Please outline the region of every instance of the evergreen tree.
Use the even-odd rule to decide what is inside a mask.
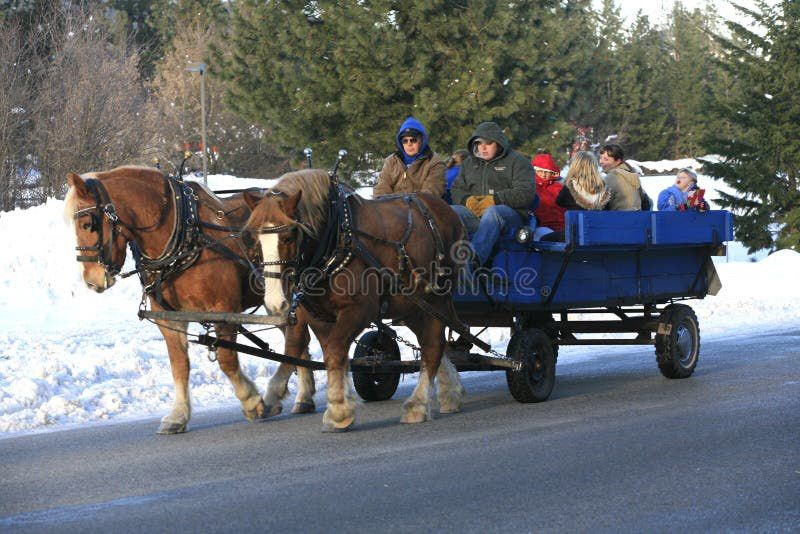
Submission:
[[[735,226],[738,239],[748,246],[751,252],[761,249],[797,248],[800,237],[800,142],[796,133],[796,126],[800,121],[800,96],[796,90],[800,85],[800,3],[784,0],[773,7],[759,0],[755,9],[737,8],[766,30],[764,35],[741,24],[727,22],[732,37],[717,37],[724,48],[724,66],[737,85],[735,90],[717,94],[714,108],[719,117],[727,121],[735,131],[735,136],[714,136],[708,142],[708,149],[722,157],[720,162],[704,162],[708,174],[721,178],[735,189],[736,194],[721,194],[720,204],[733,210],[737,214]]]
[[[230,101],[241,114],[260,124],[272,127],[284,147],[298,150],[307,144],[317,149],[322,161],[330,161],[338,148],[345,146],[367,166],[393,149],[395,130],[406,116],[415,115],[429,127],[433,148],[443,152],[462,147],[477,123],[493,119],[506,128],[515,146],[529,145],[532,139],[552,131],[557,118],[552,111],[567,108],[570,93],[552,81],[561,74],[559,52],[570,48],[548,46],[548,35],[557,20],[568,27],[575,5],[587,6],[588,2],[546,0],[517,2],[432,0],[428,2],[362,1],[264,2],[245,0],[235,3],[231,40],[234,52],[231,59],[215,58],[223,66],[222,75],[231,82]]]
[[[664,133],[668,115],[666,92],[670,81],[665,79],[665,61],[663,33],[651,26],[647,17],[639,13],[617,57],[621,70],[615,83],[614,101],[611,106],[617,115],[612,118],[617,129],[618,139],[625,147],[626,155],[640,160],[659,159],[669,144],[670,138]]]
[[[673,8],[670,27],[668,29],[668,61],[665,67],[664,87],[668,93],[669,103],[667,129],[671,138],[669,151],[662,156],[675,158],[688,157],[696,157],[702,154],[702,139],[707,131],[714,127],[714,118],[706,112],[711,92],[720,82],[720,70],[715,59],[719,52],[713,40],[713,34],[715,30],[713,13],[704,13],[699,10],[688,12],[678,1]]]
[[[618,93],[617,86],[623,66],[621,62],[621,52],[624,42],[624,24],[618,7],[613,0],[603,0],[597,21],[596,32],[596,45],[592,62],[594,68],[592,78],[593,82],[590,105],[585,116],[594,128],[596,135],[601,142],[611,135],[618,135],[620,111],[617,107],[623,96]]]

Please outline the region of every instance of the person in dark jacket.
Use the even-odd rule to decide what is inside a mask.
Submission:
[[[444,175],[445,165],[438,155],[432,151],[428,144],[428,134],[422,123],[413,117],[408,117],[401,125],[395,137],[397,150],[385,159],[383,167],[373,191],[373,197],[397,193],[428,192],[440,198],[444,192]]]
[[[474,262],[483,265],[489,259],[494,244],[503,232],[512,231],[527,220],[527,211],[536,198],[536,193],[533,169],[528,159],[510,148],[509,141],[495,122],[485,122],[478,125],[467,145],[469,153],[451,190],[453,207],[472,236],[472,246],[476,257]]]

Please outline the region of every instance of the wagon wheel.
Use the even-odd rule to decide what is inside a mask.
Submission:
[[[352,374],[354,386],[360,397],[366,401],[381,401],[390,399],[396,391],[400,378],[400,373],[373,373],[367,370],[354,369]],[[396,341],[386,334],[374,330],[364,334],[358,341],[354,354],[354,358],[373,358],[376,362],[393,361],[400,361],[400,351]]]
[[[659,328],[655,340],[656,361],[663,376],[673,379],[687,378],[691,376],[699,360],[700,344],[700,337],[698,320],[693,310],[688,306],[680,304],[673,304],[664,309],[659,320]]]
[[[551,340],[542,330],[535,328],[528,328],[514,333],[509,342],[506,355],[514,360],[523,361],[523,368],[518,371],[506,369],[506,377],[509,389],[512,395],[517,402],[528,403],[541,402],[547,400],[553,389],[555,382],[555,376],[556,360]]]

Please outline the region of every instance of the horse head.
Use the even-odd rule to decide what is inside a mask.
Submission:
[[[285,270],[294,264],[299,252],[298,245],[303,231],[296,217],[298,205],[302,196],[302,191],[298,190],[295,194],[289,195],[277,190],[269,190],[263,197],[253,192],[246,192],[244,198],[251,210],[251,214],[245,226],[245,230],[258,235],[262,251],[264,275],[264,304],[269,314],[283,314],[289,306],[286,296],[289,291],[289,276],[284,276]]]
[[[83,264],[82,278],[88,288],[100,293],[113,286],[125,260],[127,239],[119,229],[116,211],[100,181],[96,179],[86,180],[74,173],[69,173],[66,180],[70,187],[65,199],[65,217],[71,222],[75,232],[76,242],[77,260]]]

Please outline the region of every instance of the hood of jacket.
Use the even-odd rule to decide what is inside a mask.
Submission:
[[[609,171],[609,173],[613,172],[617,174],[620,178],[626,182],[628,186],[632,188],[636,188],[640,186],[639,176],[626,162],[622,162],[621,164],[614,168]]]
[[[467,147],[470,154],[475,155],[475,144],[478,138],[490,139],[498,143],[500,149],[493,159],[494,160],[501,158],[510,150],[509,141],[503,133],[499,125],[494,122],[485,122],[478,125],[468,142]]]
[[[428,152],[428,134],[423,124],[417,119],[410,115],[401,125],[397,131],[395,139],[399,154],[406,164],[407,165],[418,159]],[[408,135],[407,130],[416,130],[422,134],[422,145],[418,153],[414,156],[408,156],[404,151],[401,138]]]
[[[607,188],[603,187],[602,190],[596,193],[591,193],[585,190],[573,181],[569,181],[566,185],[577,204],[587,210],[603,210],[610,200],[611,196]]]

